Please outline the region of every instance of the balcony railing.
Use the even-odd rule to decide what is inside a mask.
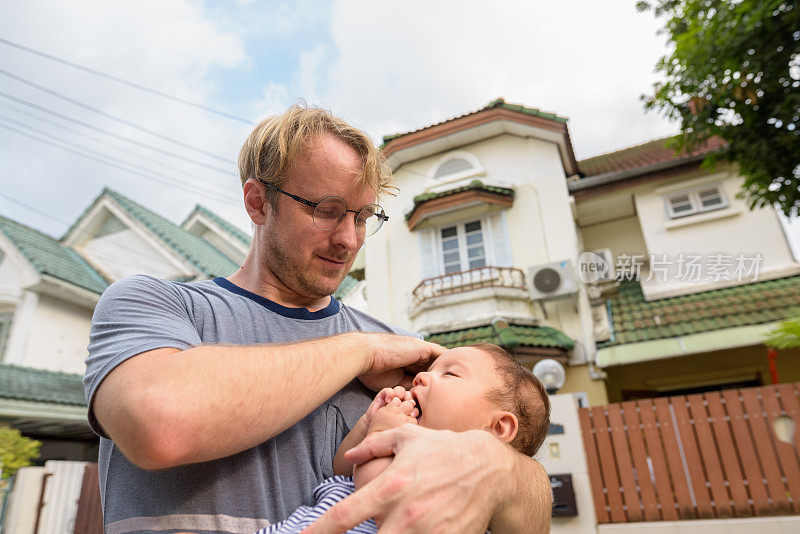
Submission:
[[[420,282],[413,291],[413,298],[416,305],[430,298],[469,291],[487,287],[496,287],[526,290],[525,276],[521,268],[486,266],[426,279]]]

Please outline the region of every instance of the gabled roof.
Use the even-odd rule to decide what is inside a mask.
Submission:
[[[566,124],[568,119],[553,113],[544,112],[536,108],[530,108],[519,105],[506,103],[503,98],[497,98],[482,108],[426,126],[411,131],[387,135],[383,136],[383,142],[381,149],[387,146],[389,142],[404,136],[430,129],[438,126],[443,125],[469,117],[491,109],[503,109]]]
[[[0,398],[78,406],[86,406],[81,375],[24,367],[8,364],[0,364]]]
[[[105,188],[102,192],[65,234],[66,238],[84,217],[105,197],[109,197],[122,209],[156,236],[159,240],[194,267],[203,275],[211,277],[226,276],[236,271],[239,265],[208,242],[175,224],[163,217],[109,188]]]
[[[0,216],[0,230],[17,248],[20,252],[40,274],[45,274],[98,294],[102,293],[108,286],[108,281],[75,251],[64,245],[55,238],[22,224],[7,218]]]
[[[662,299],[649,302],[645,301],[640,283],[631,281],[621,283],[617,294],[610,299],[611,313],[610,321],[613,329],[613,340],[598,343],[598,347],[602,347],[674,337],[728,328],[774,322],[800,314],[800,276],[783,278],[682,296]]]
[[[534,138],[557,146],[566,175],[571,176],[578,172],[577,165],[569,134],[566,118],[534,108],[506,103],[504,99],[498,98],[478,110],[411,131],[385,136],[381,148],[391,168],[395,170],[406,163],[471,144],[500,135],[508,134],[528,138]]]
[[[197,213],[204,215],[216,223],[221,228],[241,243],[249,247],[251,243],[252,239],[250,236],[237,227],[220,217],[210,210],[198,204],[190,214],[183,221],[180,226],[184,227],[187,222]]]
[[[578,162],[579,169],[584,178],[623,171],[633,171],[640,170],[644,173],[655,166],[671,162],[678,163],[706,155],[724,149],[727,145],[725,141],[715,137],[710,139],[690,152],[677,153],[673,150],[667,147],[667,143],[675,137],[665,137],[627,148],[585,159]]]

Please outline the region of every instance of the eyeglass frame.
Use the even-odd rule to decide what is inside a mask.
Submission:
[[[337,195],[331,195],[324,198],[317,203],[299,196],[287,192],[273,185],[258,179],[261,184],[268,188],[281,193],[291,198],[296,201],[313,208],[316,210],[319,204],[330,198],[340,198],[344,204],[345,208],[345,212],[341,219],[331,228],[326,230],[320,229],[324,231],[329,231],[335,229],[343,220],[348,212],[352,212],[357,216],[364,208],[358,211],[349,209],[348,210],[346,201],[341,197]],[[380,214],[376,213],[375,216],[381,220],[381,226],[390,219],[385,213]],[[372,205],[376,205],[382,208],[379,204],[370,204]],[[355,219],[354,220],[354,224],[356,224]],[[369,237],[365,235],[364,237]]]

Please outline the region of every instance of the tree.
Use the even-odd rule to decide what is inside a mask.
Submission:
[[[779,350],[783,350],[800,347],[800,317],[787,320],[776,325],[774,329],[768,333],[765,344]]]
[[[727,150],[710,156],[704,165],[713,165],[717,160],[724,159],[736,164],[745,180],[740,194],[750,209],[776,204],[787,216],[798,215],[800,208],[800,5],[791,0],[647,0],[636,3],[640,11],[652,9],[657,17],[666,17],[665,29],[672,52],[659,60],[655,69],[665,78],[654,86],[654,96],[643,96],[646,109],[658,109],[666,116],[680,121],[682,134],[673,141],[672,148],[679,150],[693,149],[715,135],[727,142]]]
[[[0,426],[0,471],[3,479],[7,478],[16,473],[19,468],[27,466],[31,464],[30,460],[39,457],[39,452],[40,442],[21,435],[18,430],[3,426]],[[0,488],[2,485],[2,481],[0,481]]]

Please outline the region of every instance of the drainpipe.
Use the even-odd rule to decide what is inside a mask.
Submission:
[[[772,383],[773,384],[779,384],[778,372],[776,364],[777,352],[774,348],[768,347],[767,352],[768,366]]]

